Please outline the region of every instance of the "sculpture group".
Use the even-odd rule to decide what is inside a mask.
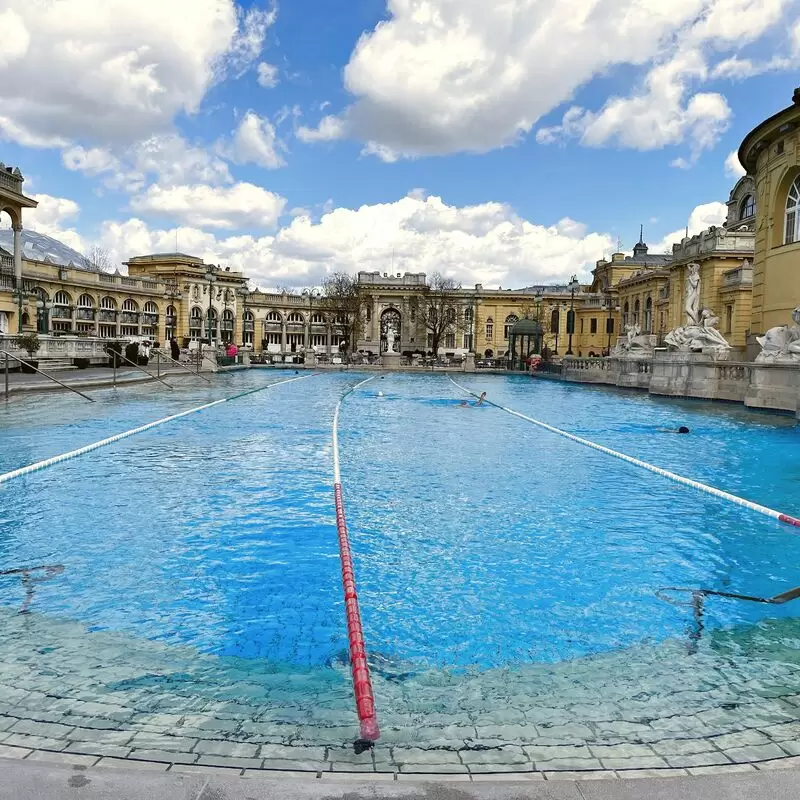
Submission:
[[[698,263],[690,263],[686,280],[686,298],[685,302],[686,324],[671,331],[665,336],[665,343],[673,350],[684,352],[694,352],[711,351],[716,357],[726,354],[732,348],[717,328],[719,318],[708,308],[700,308],[700,294],[701,282]]]
[[[757,341],[762,348],[761,352],[756,358],[756,363],[782,363],[795,364],[800,363],[800,307],[796,307],[792,312],[792,319],[795,324],[775,327],[768,330],[763,337],[757,337]]]

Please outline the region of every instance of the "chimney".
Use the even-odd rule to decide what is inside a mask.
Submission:
[[[800,105],[800,87],[796,87],[794,91],[792,99],[794,104],[799,105]]]

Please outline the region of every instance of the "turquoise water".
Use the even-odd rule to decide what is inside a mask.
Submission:
[[[769,595],[800,584],[800,537],[793,529],[552,435],[492,407],[460,409],[461,392],[443,375],[396,374],[375,379],[346,398],[340,422],[343,485],[368,648],[397,664],[456,669],[558,661],[686,636],[691,615],[655,597],[662,586],[690,586]],[[81,622],[91,630],[119,630],[138,637],[191,646],[204,653],[307,667],[335,663],[346,646],[332,490],[331,422],[337,401],[363,374],[338,372],[288,384],[201,412],[0,487],[0,570],[46,563],[64,564],[64,574],[36,587],[34,611]],[[793,419],[728,406],[681,402],[517,377],[460,376],[472,390],[558,427],[789,513],[800,514],[800,433]],[[0,407],[0,470],[12,469],[187,408],[289,376],[253,371],[221,376],[215,386],[171,391],[150,386],[93,392],[100,402],[94,406],[70,397],[48,396]],[[800,604],[775,607],[709,599],[706,623],[709,628],[755,624],[770,617],[800,616]],[[0,604],[17,607],[25,593],[18,580],[0,579]],[[659,431],[682,424],[692,428],[689,437]]]

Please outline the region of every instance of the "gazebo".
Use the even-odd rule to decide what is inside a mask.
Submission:
[[[528,359],[533,354],[540,354],[543,330],[540,321],[524,318],[515,323],[509,334],[509,352],[508,369],[518,371],[525,371]]]

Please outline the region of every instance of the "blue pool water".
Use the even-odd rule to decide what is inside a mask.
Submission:
[[[654,595],[661,586],[689,586],[770,595],[800,584],[800,536],[790,528],[555,436],[491,407],[460,409],[461,392],[443,375],[396,374],[373,380],[346,398],[340,422],[343,486],[368,647],[393,660],[422,667],[482,669],[507,664],[553,662],[686,636],[688,610],[666,604]],[[339,372],[288,384],[201,412],[0,487],[0,569],[47,563],[63,563],[65,573],[37,587],[33,608],[43,614],[216,654],[304,667],[330,664],[346,646],[332,491],[331,423],[338,397],[365,375]],[[512,377],[474,375],[459,378],[475,392],[571,432],[789,513],[800,513],[800,433],[793,419],[726,406],[659,400],[640,395]],[[277,380],[281,373],[250,372],[223,376],[215,386],[175,391],[146,387],[98,392],[95,407],[70,397],[42,397],[0,408],[0,470],[12,469],[184,409]],[[709,599],[707,627],[749,626],[769,617],[800,616],[800,605],[775,608]],[[0,580],[0,604],[17,608],[24,593],[18,580]],[[688,424],[692,435],[679,437],[658,430]]]

